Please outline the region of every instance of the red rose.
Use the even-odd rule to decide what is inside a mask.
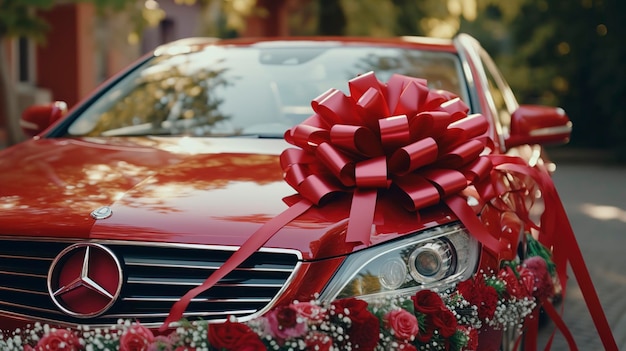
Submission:
[[[497,306],[498,296],[496,289],[491,286],[486,286],[483,275],[479,275],[472,279],[458,283],[457,288],[458,292],[470,303],[478,307],[478,316],[482,319],[493,318]]]
[[[521,299],[531,296],[524,286],[522,286],[519,281],[513,270],[510,266],[506,266],[499,271],[498,277],[505,282],[506,286],[506,291],[509,296],[517,299]]]
[[[397,309],[387,313],[384,317],[386,327],[392,330],[397,339],[403,341],[410,341],[419,334],[419,328],[417,318],[411,313],[402,309]]]
[[[533,272],[523,267],[519,269],[520,283],[520,285],[525,289],[529,296],[533,296],[533,294],[535,287],[535,276]]]
[[[276,309],[276,315],[277,321],[281,328],[294,328],[297,324],[297,311],[289,306],[281,306]]]
[[[353,298],[349,298],[339,300],[332,302],[335,309],[338,314],[342,314],[346,316],[350,319],[351,323],[348,331],[349,339],[355,349],[360,350],[374,350],[379,341],[380,335],[379,336],[380,324],[378,318],[371,313],[367,308],[367,302]]]
[[[416,311],[426,314],[430,314],[445,308],[443,301],[440,295],[435,292],[428,290],[420,290],[413,296],[411,298],[413,301],[414,307]]]
[[[232,322],[228,320],[224,323],[220,324],[209,324],[208,333],[208,338],[210,345],[218,349],[225,349],[230,350],[245,336],[251,333],[258,338],[254,332],[246,325],[238,322]]]
[[[148,346],[154,341],[154,335],[150,330],[143,326],[139,324],[133,324],[125,331],[120,338],[120,351],[143,351],[147,350]]]
[[[448,338],[454,335],[457,329],[457,321],[455,315],[449,310],[441,310],[434,314],[432,318],[433,324],[439,331],[444,338]]]
[[[305,339],[306,347],[306,351],[330,351],[333,345],[333,340],[327,335],[321,332],[312,332],[307,335]]]
[[[478,344],[479,338],[477,329],[461,327],[466,335],[467,337],[467,341],[466,345],[462,347],[461,351],[474,351],[478,350]]]
[[[433,321],[432,315],[427,314],[424,319],[424,323],[420,324],[419,333],[416,338],[419,342],[426,343],[427,343],[432,339],[435,328]]]
[[[354,298],[347,298],[334,301],[333,305],[335,308],[336,313],[340,314],[347,315],[353,323],[369,318],[369,314],[371,314],[367,309],[368,305],[365,301]]]
[[[196,348],[194,347],[183,346],[179,346],[173,351],[196,351]]]
[[[266,351],[267,349],[265,345],[261,340],[257,334],[250,330],[249,332],[241,336],[233,346],[228,351]]]
[[[457,290],[467,301],[476,300],[475,296],[478,294],[479,288],[477,282],[478,278],[470,279],[457,283]]]
[[[478,314],[481,319],[492,319],[495,313],[496,307],[497,309],[498,296],[497,292],[495,288],[491,286],[485,286],[482,290],[480,296],[481,296],[481,300],[475,302],[478,306]]]
[[[366,319],[365,314],[361,315],[362,319],[357,322],[353,321],[348,332],[353,349],[366,351],[375,349],[380,339],[380,326],[378,318],[368,311],[369,315]]]
[[[66,329],[52,329],[50,332],[42,337],[37,344],[34,349],[36,351],[54,351],[58,350],[71,351],[77,351],[82,349],[79,339],[75,334],[70,331]]]

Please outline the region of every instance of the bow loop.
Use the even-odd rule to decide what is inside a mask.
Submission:
[[[388,116],[389,114],[388,107],[382,92],[379,90],[374,88],[370,88],[360,97],[356,103],[359,108],[358,111],[363,121],[369,124],[375,121],[382,116]]]
[[[407,117],[408,116],[403,115],[399,116],[394,116],[381,119],[378,121],[380,129],[381,142],[385,151],[388,152],[395,150],[400,147],[407,145],[411,142],[411,138],[409,124]]]
[[[322,95],[323,99],[314,99],[311,105],[314,111],[321,116],[325,123],[329,126],[342,122],[348,124],[359,124],[359,118],[356,112],[354,100],[350,99],[337,89],[332,89]]]
[[[364,74],[358,76],[352,79],[348,83],[348,85],[351,97],[354,101],[360,100],[362,96],[366,92],[371,88],[381,92],[384,98],[385,89],[385,85],[377,79],[374,72],[371,71]]]
[[[332,126],[330,133],[330,139],[333,144],[350,153],[358,155],[360,157],[373,157],[383,155],[382,145],[374,132],[370,129],[365,127],[339,124]]]
[[[356,184],[357,188],[386,188],[389,186],[386,160],[385,156],[378,157],[362,161],[357,163],[355,171]]]
[[[355,185],[354,174],[354,162],[348,157],[335,148],[334,146],[328,143],[323,143],[316,149],[316,154],[320,160],[343,185],[349,187]]]
[[[437,160],[438,152],[438,147],[436,142],[433,138],[429,137],[424,139],[417,141],[394,152],[390,159],[389,163],[390,171],[395,174],[402,176],[414,171],[421,167],[425,166],[432,163]]]

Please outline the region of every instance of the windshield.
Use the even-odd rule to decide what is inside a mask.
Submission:
[[[209,46],[201,51],[183,54],[157,56],[147,61],[110,88],[82,112],[70,125],[67,133],[71,136],[134,136],[141,135],[282,137],[285,131],[312,114],[311,101],[332,87],[348,93],[348,81],[360,74],[374,70],[378,79],[385,83],[395,73],[428,79],[429,87],[451,91],[467,101],[458,57],[449,53],[382,47],[299,47],[277,48]]]

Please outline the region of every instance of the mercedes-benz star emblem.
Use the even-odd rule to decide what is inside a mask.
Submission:
[[[88,318],[100,315],[109,309],[115,302],[119,296],[122,287],[123,277],[120,263],[111,250],[102,245],[94,243],[78,243],[70,246],[57,255],[50,267],[47,282],[49,295],[58,308],[67,314],[79,318]]]
[[[112,210],[111,208],[107,206],[103,206],[91,212],[91,217],[97,220],[105,219],[111,216],[112,214]]]

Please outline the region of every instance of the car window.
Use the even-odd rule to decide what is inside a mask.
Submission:
[[[451,91],[466,101],[466,90],[458,57],[450,53],[382,47],[283,47],[275,48],[253,47],[227,47],[211,46],[201,51],[184,54],[156,56],[140,66],[106,91],[80,114],[68,127],[67,134],[73,136],[181,135],[198,136],[254,136],[281,137],[288,128],[299,123],[312,114],[310,101],[332,87],[348,93],[347,81],[360,74],[375,70],[378,79],[385,83],[393,73],[426,78],[431,88]]]

